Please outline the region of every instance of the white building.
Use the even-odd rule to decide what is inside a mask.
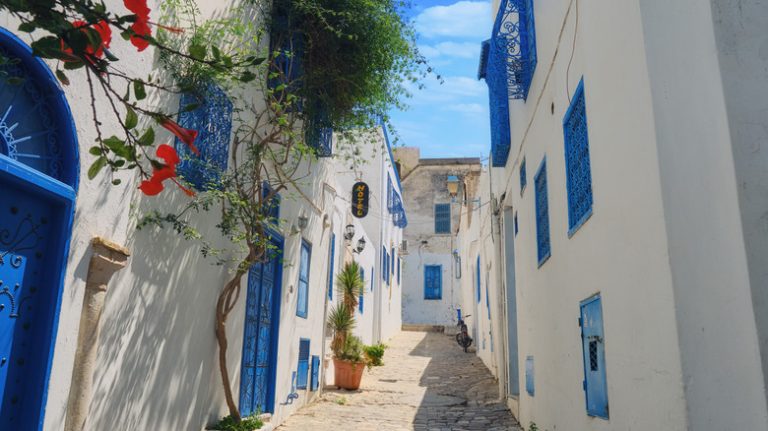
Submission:
[[[764,185],[768,182],[768,116],[767,55],[763,55],[768,15],[764,2],[705,1],[643,2],[495,0],[497,17],[490,42],[486,45],[480,72],[491,88],[492,164],[481,182],[490,181],[492,190],[480,200],[490,202],[491,213],[459,232],[462,261],[473,263],[476,282],[463,284],[471,303],[478,284],[481,306],[489,296],[490,326],[479,323],[481,333],[494,337],[496,352],[477,351],[499,376],[501,388],[522,425],[536,424],[539,429],[598,430],[653,429],[676,430],[768,429],[766,398],[768,320],[765,316],[767,236],[763,219],[768,200]]]
[[[201,430],[227,414],[219,370],[214,325],[216,299],[232,270],[202,257],[198,243],[187,241],[171,229],[135,229],[138,218],[149,211],[172,212],[182,208],[190,199],[176,190],[168,190],[159,198],[143,196],[137,189],[138,177],[120,173],[121,185],[112,186],[107,174],[88,181],[86,173],[94,158],[88,151],[95,139],[89,94],[83,79],[72,79],[72,84],[61,89],[49,65],[31,56],[27,34],[22,41],[9,30],[19,24],[7,16],[0,16],[0,50],[20,62],[13,73],[28,79],[20,89],[3,81],[0,85],[0,182],[5,204],[0,221],[0,358],[0,430],[89,430],[169,429]],[[269,262],[255,265],[243,280],[242,293],[228,321],[228,369],[241,414],[270,413],[272,426],[278,424],[322,390],[329,287],[342,261],[350,259],[359,237],[369,244],[356,259],[381,272],[380,247],[396,247],[402,233],[378,206],[382,218],[372,225],[351,218],[351,189],[343,180],[344,164],[333,158],[319,158],[301,165],[307,177],[281,194],[279,214],[284,223],[270,235],[278,253]],[[205,157],[228,159],[232,106],[222,88],[217,95],[180,122],[201,120],[208,134],[197,142]],[[400,291],[394,285],[366,294],[360,335],[368,342],[387,339],[399,329]],[[133,47],[115,36],[110,49],[118,58],[132,58],[124,65],[132,75],[145,76],[152,71],[152,52],[137,56]],[[190,221],[217,247],[228,246],[216,227],[216,212],[191,215]],[[371,202],[382,203],[386,195],[385,163],[392,158],[384,155],[379,170],[366,170],[363,179],[371,184]],[[355,226],[356,234],[348,245],[342,240],[347,224]],[[205,13],[211,16],[221,12],[214,3],[200,3]],[[161,101],[173,112],[179,105],[179,100]],[[97,99],[97,109],[108,112],[107,100]],[[118,133],[115,128],[105,123],[103,133]],[[122,7],[122,2],[110,1],[107,6]]]
[[[404,261],[403,304],[402,311],[404,324],[411,325],[455,326],[457,322],[457,311],[461,305],[459,284],[463,276],[460,265],[454,253],[457,248],[455,231],[463,219],[472,217],[473,199],[477,192],[477,182],[480,170],[480,158],[442,158],[438,159],[420,158],[418,148],[397,148],[396,155],[403,178],[404,201],[410,218],[404,237],[408,244],[409,252]],[[448,189],[449,178],[457,183],[458,190],[455,196],[451,196]]]

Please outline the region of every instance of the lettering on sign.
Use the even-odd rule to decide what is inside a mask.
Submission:
[[[354,184],[352,192],[352,212],[355,217],[362,218],[367,215],[369,207],[369,186],[363,182],[358,182]]]

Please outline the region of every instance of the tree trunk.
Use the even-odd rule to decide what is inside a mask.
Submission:
[[[239,410],[233,396],[230,378],[227,366],[227,356],[228,340],[226,332],[226,322],[229,314],[232,310],[239,296],[242,276],[247,272],[242,268],[247,266],[241,265],[232,279],[226,283],[217,300],[215,331],[219,352],[219,370],[221,375],[226,401],[230,415],[236,423],[240,423],[241,418]]]

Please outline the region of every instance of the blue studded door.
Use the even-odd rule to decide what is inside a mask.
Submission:
[[[274,408],[276,366],[281,296],[282,262],[283,239],[274,234],[271,239],[273,248],[271,257],[268,262],[253,264],[248,276],[248,282],[240,391],[240,411],[243,416],[258,413],[272,413]]]
[[[604,336],[601,297],[598,295],[581,302],[581,317],[584,369],[585,375],[584,386],[588,415],[607,419],[609,414],[605,362],[605,343]]]
[[[51,71],[43,61],[33,56],[30,47],[5,29],[0,28],[0,55],[8,60],[0,63],[0,430],[41,430],[43,425],[49,378],[55,343],[78,177],[77,137],[68,104]]]

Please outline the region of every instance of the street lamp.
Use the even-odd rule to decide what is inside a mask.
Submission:
[[[350,224],[348,224],[347,226],[346,224],[344,238],[347,242],[351,241],[355,234],[355,229],[354,225]]]
[[[365,241],[364,237],[362,237],[358,240],[356,249],[353,251],[359,254],[360,253],[363,251],[366,245],[366,241]]]
[[[458,176],[453,175],[449,175],[447,179],[447,187],[449,194],[452,198],[456,197],[458,193],[459,184],[459,180]]]

